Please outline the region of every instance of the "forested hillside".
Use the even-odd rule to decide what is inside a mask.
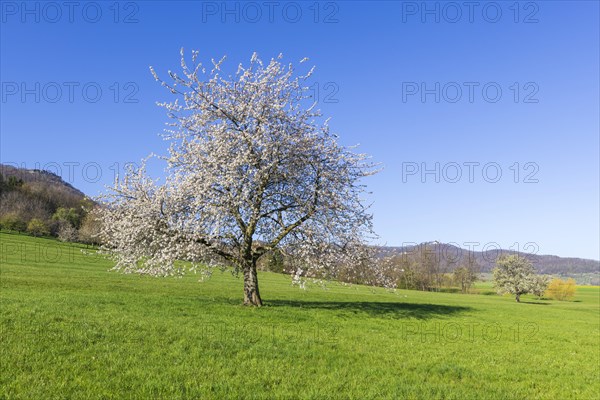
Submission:
[[[36,236],[56,236],[66,241],[79,241],[91,243],[95,242],[94,234],[97,229],[97,224],[93,217],[93,211],[96,206],[95,202],[58,176],[48,171],[22,169],[7,165],[0,165],[0,229],[29,233]]]

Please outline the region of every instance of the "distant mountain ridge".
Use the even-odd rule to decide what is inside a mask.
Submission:
[[[529,253],[525,251],[518,252],[513,250],[500,249],[496,249],[485,251],[472,251],[450,244],[435,241],[400,247],[382,247],[381,250],[386,255],[391,255],[414,254],[425,249],[433,255],[445,265],[451,267],[458,266],[470,257],[474,258],[483,273],[491,272],[495,265],[496,260],[499,255],[520,254],[525,256],[530,260],[537,271],[543,274],[553,274],[569,276],[576,274],[600,274],[600,261],[582,258],[566,257],[561,257],[553,255],[540,255]]]
[[[58,175],[46,170],[18,168],[10,165],[0,164],[0,172],[4,177],[5,179],[13,177],[20,179],[25,183],[40,182],[65,188],[64,189],[72,195],[82,198],[86,198],[85,194],[64,180]]]

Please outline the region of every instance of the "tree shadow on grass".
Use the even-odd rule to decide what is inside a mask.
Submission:
[[[526,304],[543,305],[548,305],[551,303],[547,303],[532,301],[522,301],[520,302]]]
[[[420,304],[396,302],[350,302],[328,301],[278,300],[270,300],[265,302],[266,307],[289,307],[301,309],[311,309],[326,310],[334,312],[339,315],[355,315],[360,314],[375,317],[397,319],[413,318],[418,319],[425,319],[446,316],[451,316],[459,313],[474,310],[470,307],[442,305],[436,304]]]

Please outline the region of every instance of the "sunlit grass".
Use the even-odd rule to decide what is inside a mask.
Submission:
[[[111,263],[80,251],[82,247],[51,240],[1,233],[0,304],[0,398],[383,398],[501,398],[586,399],[599,397],[600,288],[579,288],[573,302],[547,301],[525,296],[519,305],[510,297],[402,291],[391,293],[382,289],[331,284],[327,290],[316,288],[305,291],[291,286],[289,277],[263,272],[259,276],[265,308],[242,307],[242,281],[228,273],[216,273],[208,282],[198,283],[199,275],[180,278],[155,278],[109,272]]]

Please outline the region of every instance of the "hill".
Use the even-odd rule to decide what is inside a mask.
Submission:
[[[0,164],[0,228],[14,231],[27,232],[40,236],[49,235],[60,236],[67,240],[77,239],[79,230],[84,226],[88,227],[90,221],[86,222],[86,216],[97,204],[87,197],[80,191],[52,172],[34,169],[33,170],[18,168],[8,165]]]
[[[433,255],[447,271],[452,272],[454,268],[464,264],[471,257],[475,260],[482,273],[490,273],[495,266],[495,261],[499,255],[518,254],[514,250],[498,249],[483,251],[473,251],[449,244],[434,241],[403,247],[381,247],[382,254],[389,256],[394,255],[399,256],[404,254],[413,255],[425,251]],[[522,250],[521,254],[530,259],[538,273],[556,275],[577,277],[588,276],[591,284],[598,285],[600,281],[600,261],[580,258],[562,257],[551,255],[542,255],[532,254]]]
[[[84,193],[77,189],[57,175],[47,170],[31,169],[18,168],[10,165],[0,164],[0,172],[3,176],[5,181],[7,181],[12,177],[18,180],[22,180],[24,183],[38,185],[64,192],[64,193],[79,199],[82,199],[86,197]]]

